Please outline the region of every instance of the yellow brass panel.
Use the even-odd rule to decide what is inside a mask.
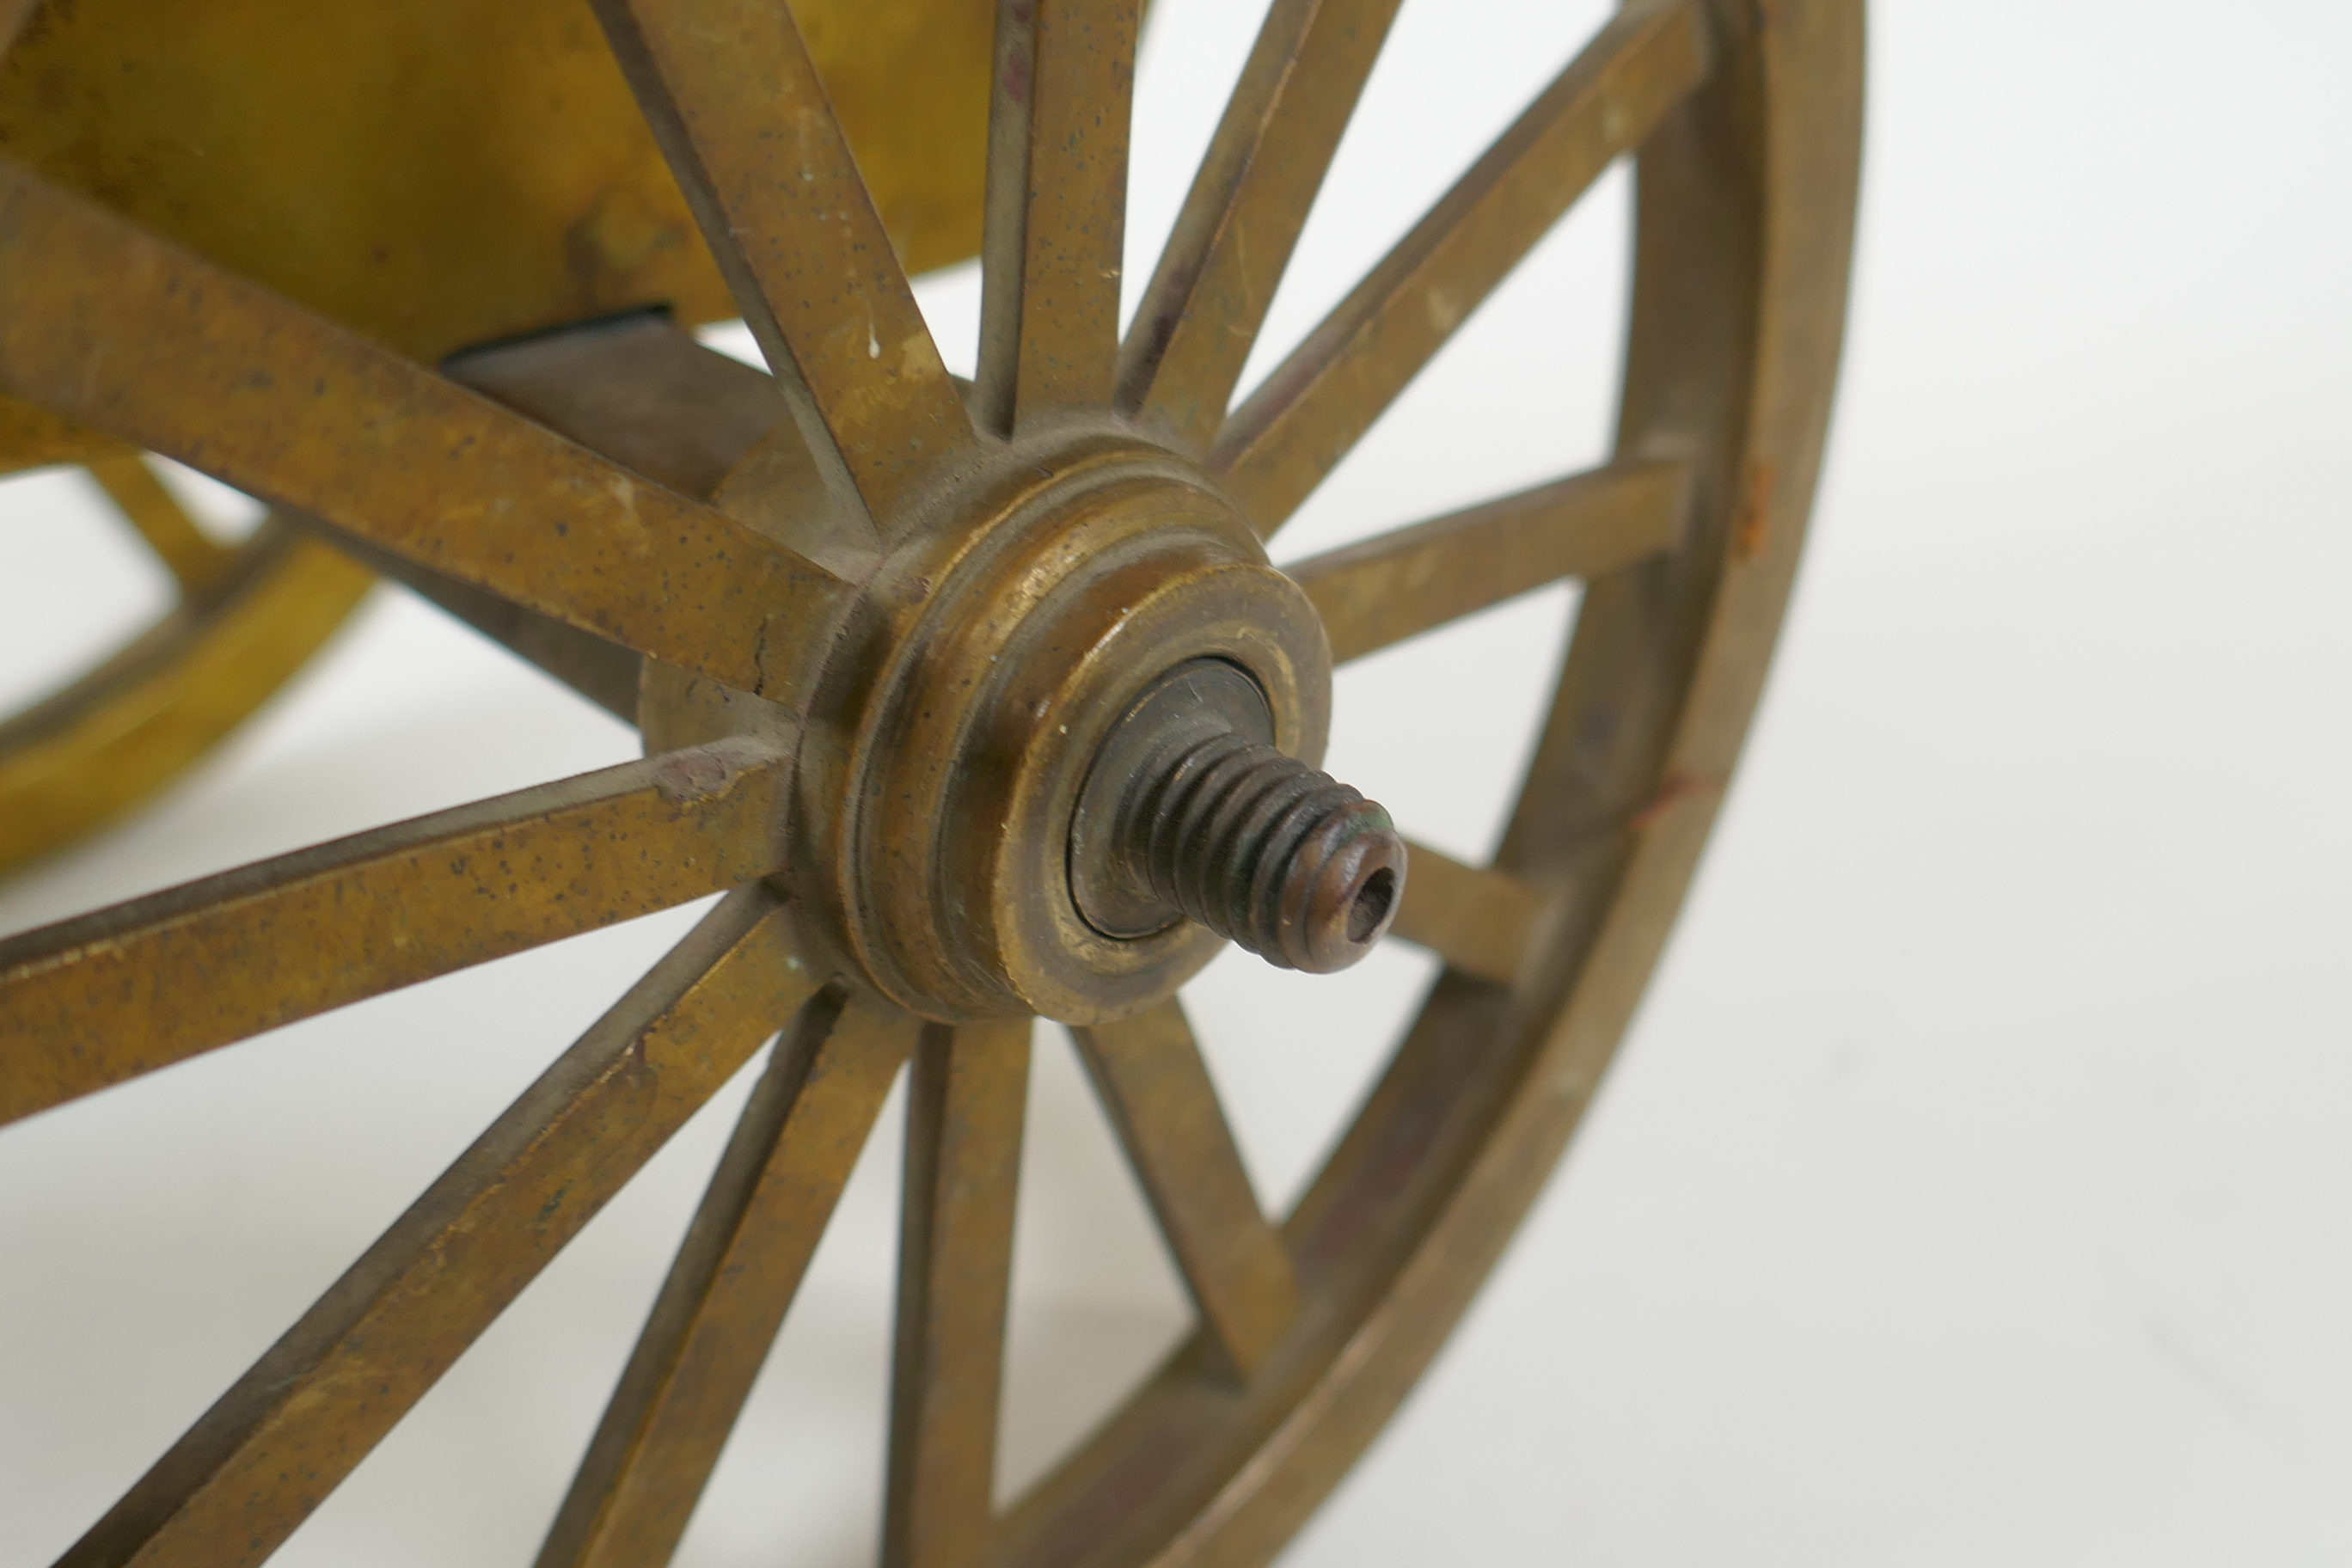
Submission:
[[[419,358],[632,307],[666,302],[688,323],[733,317],[734,309],[584,0],[53,0],[37,13],[0,67],[0,151],[358,331]],[[992,0],[797,0],[793,7],[892,239],[911,271],[971,256],[979,248],[993,7]],[[83,454],[68,437],[0,406],[0,469]]]

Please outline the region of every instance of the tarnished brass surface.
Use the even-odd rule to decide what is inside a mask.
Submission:
[[[1678,463],[1619,466],[1548,485],[1322,554],[1287,568],[1316,606],[1338,662],[1351,660],[1519,594],[1567,577],[1601,577],[1670,549],[1687,512],[1687,474]]]
[[[1203,1328],[1238,1382],[1244,1382],[1287,1331],[1300,1306],[1297,1280],[1288,1254],[1263,1215],[1192,1032],[1179,1004],[1172,998],[1137,1016],[1072,1033],[1199,1312]]]
[[[967,1568],[984,1561],[991,1524],[1003,1335],[1008,1307],[1014,1205],[1019,1177],[1032,1039],[1031,1023],[1025,1019],[926,1029],[909,1072],[890,1433],[880,1563],[884,1568]]]
[[[792,759],[748,742],[723,742],[448,810],[254,864],[0,942],[0,1122],[20,1117],[301,1017],[742,883],[773,869],[780,861]],[[54,1053],[42,1046],[62,1039],[74,1048]]]
[[[1275,0],[1157,268],[1145,289],[1119,362],[1119,404],[1189,454],[1199,455],[1216,434],[1311,205],[1397,10],[1400,0]]]
[[[1003,0],[990,142],[989,348],[967,413],[910,343],[905,279],[806,74],[819,53],[771,0],[601,0],[637,89],[782,376],[728,387],[679,342],[608,321],[459,366],[483,396],[27,171],[0,167],[0,387],[295,506],[457,585],[520,646],[536,634],[486,602],[635,650],[639,725],[652,745],[710,748],[350,841],[9,940],[0,1075],[26,1110],[171,1058],[137,1041],[195,1043],[338,1002],[709,887],[741,884],[414,1207],[64,1559],[75,1566],[256,1563],[289,1536],[619,1185],[774,1029],[786,1028],[551,1536],[544,1563],[659,1562],[674,1544],[898,1056],[912,1059],[882,1558],[895,1568],[1063,1568],[1264,1563],[1360,1453],[1444,1341],[1582,1117],[1660,952],[1739,748],[1787,598],[1826,426],[1853,231],[1862,56],[1860,0],[1634,0],[1268,383],[1222,421],[1218,381],[1246,358],[1296,224],[1388,11],[1331,0],[1276,4],[1139,328],[1113,361],[1102,234],[1069,231],[1122,208],[1132,12],[1110,0]],[[1217,944],[1199,926],[1110,933],[1083,918],[1073,865],[1087,779],[1166,749],[1117,745],[1171,671],[1212,659],[1255,696],[1286,771],[1320,755],[1333,651],[1379,648],[1564,574],[1588,576],[1560,684],[1494,865],[1416,851],[1394,925],[1447,964],[1384,1072],[1288,1216],[1264,1215],[1173,989]],[[1618,448],[1606,467],[1276,572],[1260,546],[1467,314],[1620,153],[1639,157],[1636,278]],[[1201,1316],[1201,1331],[1009,1510],[994,1509],[992,1479],[1034,1011],[1070,1021]],[[1204,865],[1249,866],[1253,900],[1305,862],[1242,842],[1285,821],[1273,793],[1171,814]],[[834,608],[806,615],[745,563],[803,562]],[[499,853],[536,847],[538,874],[472,879],[452,854]],[[357,931],[355,980],[300,976]],[[660,864],[612,866],[616,814]],[[1271,207],[1274,260],[1244,256],[1240,237]],[[548,668],[625,687],[541,648]],[[762,106],[759,74],[803,89]],[[762,184],[806,176],[808,206]]]
[[[967,455],[971,426],[893,250],[841,125],[827,110],[812,56],[784,9],[691,0],[596,0],[597,15],[712,248],[717,263],[792,412],[801,442],[835,503],[853,515],[859,543],[904,532],[908,500],[919,482]]]
[[[906,1014],[835,994],[811,1004],[781,1042],[741,1117],[540,1556],[537,1568],[625,1568],[668,1560],[684,1531],[895,1078],[913,1048],[921,1026]]]
[[[1003,5],[995,51],[998,90],[992,104],[984,287],[974,405],[982,426],[1006,437],[1058,410],[1099,408],[1110,401],[1117,355],[1133,52],[1140,19],[1141,0],[1064,0],[1050,5]]]

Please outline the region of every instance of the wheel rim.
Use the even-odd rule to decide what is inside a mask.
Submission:
[[[150,801],[246,720],[323,645],[373,585],[373,576],[332,551],[278,530],[238,551],[218,550],[219,568],[194,590],[183,580],[183,600],[173,613],[98,668],[0,725],[0,873],[80,839]],[[142,461],[131,455],[109,466]]]
[[[739,1342],[772,1335],[845,1166],[807,1151],[858,1138],[902,1059],[914,1080],[886,1561],[1047,1563],[1263,1560],[1282,1543],[1381,1426],[1450,1329],[1567,1141],[1633,1011],[1713,820],[1785,605],[1823,434],[1851,237],[1860,68],[1859,5],[1785,0],[1752,16],[1670,0],[1629,8],[1433,222],[1445,242],[1492,215],[1548,147],[1560,209],[1615,154],[1640,146],[1640,255],[1619,459],[1603,470],[1294,568],[1338,650],[1360,652],[1560,574],[1590,579],[1559,695],[1496,868],[1475,870],[1417,849],[1397,930],[1444,956],[1450,970],[1331,1162],[1278,1231],[1259,1217],[1180,1011],[1169,1004],[1076,1032],[1200,1309],[1203,1332],[1007,1517],[991,1524],[988,1483],[1026,1025],[926,1026],[802,961],[810,915],[752,879],[537,1086],[68,1559],[257,1562],[536,1269],[515,1257],[483,1260],[467,1299],[419,1306],[417,1280],[449,1265],[455,1235],[504,1225],[541,1250],[570,1237],[557,1200],[593,1208],[778,1023],[797,1015],[767,1070],[541,1561],[586,1562],[667,1554],[749,1382]],[[1026,151],[1124,82],[1089,52],[1134,15],[1042,5],[1000,37],[1035,90],[998,115],[996,166],[1022,176],[991,219],[992,289],[975,406],[981,440],[1097,399],[1214,476],[1268,533],[1443,339],[1396,349],[1398,312],[1464,274],[1439,243],[1373,275],[1387,291],[1307,343],[1218,430],[1224,366],[1183,327],[1231,251],[1189,211],[1171,254],[1192,242],[1202,267],[1162,266],[1121,363],[1069,351],[1109,342],[1097,289],[1069,308],[1050,293],[1075,211],[1100,204],[1103,155],[1040,181]],[[594,882],[602,919],[760,877],[790,862],[778,824],[823,668],[711,650],[635,598],[583,593],[448,552],[358,506],[317,466],[266,485],[347,531],[587,634],[701,670],[645,668],[664,757],[311,854],[302,879],[391,878],[492,827],[545,836],[541,877]],[[399,970],[358,932],[362,973],[285,1003],[233,986],[212,1033],[139,1041],[94,1068],[56,1060],[63,1008],[93,994],[79,957],[100,934],[167,968],[189,947],[245,956],[252,932],[219,927],[222,889],[202,886],[0,944],[8,1114],[21,1114],[221,1043],[257,1018],[297,1016],[583,927],[543,900]],[[893,411],[882,437],[856,433],[819,320],[795,320],[757,257],[735,258],[738,297],[764,311],[770,359],[799,366],[792,409],[825,482],[886,534],[926,480],[866,454],[930,439],[953,413]],[[681,52],[671,7],[614,0],[602,8],[650,109],[713,233],[745,216],[702,111],[726,100],[728,70]],[[794,613],[831,625],[857,540],[775,513],[773,476],[736,510],[777,524]],[[58,247],[133,247],[137,235],[16,180],[2,196]],[[1260,57],[1345,62],[1350,32],[1307,5],[1276,6]],[[1502,563],[1368,613],[1402,563],[1468,540]],[[37,336],[0,350],[0,381],[88,416],[43,371],[58,351]],[[381,1375],[391,1411],[324,1422],[282,1403]],[[580,844],[624,829],[669,870],[617,878]],[[509,432],[511,467],[577,492],[576,459]],[[1210,216],[1271,196],[1237,174],[1195,189]],[[401,416],[429,425],[476,412],[404,384]],[[1572,538],[1570,553],[1520,565],[1513,542],[1528,530]],[[31,253],[0,257],[11,288],[58,288]],[[134,407],[124,436],[172,434],[173,408]],[[1496,278],[1558,212],[1479,263]],[[1272,121],[1315,144],[1313,102]],[[375,371],[324,335],[305,350]],[[793,66],[790,24],[758,35]],[[294,1484],[272,1470],[327,1446]],[[748,1258],[763,1288],[722,1285]],[[1352,374],[1373,394],[1318,395]],[[599,1134],[623,1104],[642,1125]]]

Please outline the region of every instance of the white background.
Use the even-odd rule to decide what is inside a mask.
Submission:
[[[2351,12],[2338,4],[1885,0],[1874,12],[1866,184],[1850,351],[1811,551],[1755,740],[1669,959],[1580,1143],[1435,1372],[1289,1555],[1302,1564],[2339,1563],[2352,1556],[2352,1025],[2348,442],[2352,416]],[[312,1021],[15,1128],[0,1138],[0,1565],[44,1563],[68,1544],[569,1038],[692,920],[682,910]],[[631,733],[416,604],[386,593],[268,714],[161,808],[0,888],[0,930],[13,930],[315,838],[626,758]],[[740,1097],[730,1090],[593,1226],[292,1542],[280,1561],[351,1568],[527,1561]],[[1516,275],[1284,538],[1289,556],[1580,467],[1602,452],[1622,305],[1625,185],[1613,178]],[[691,1564],[857,1563],[874,1539],[897,1141],[887,1117],[683,1552]],[[1182,1329],[1176,1289],[1057,1031],[1040,1030],[1002,1483],[1025,1483]],[[1261,349],[1286,347],[1524,102],[1599,19],[1595,5],[1410,0]],[[1557,589],[1345,672],[1332,764],[1422,837],[1465,856],[1488,848],[1572,605]],[[1402,948],[1328,982],[1222,960],[1192,1002],[1263,1194],[1277,1207],[1297,1188],[1429,971]],[[68,673],[162,600],[162,580],[68,477],[0,491],[0,706]],[[1130,278],[1142,279],[1263,5],[1161,0],[1141,74]],[[968,272],[924,283],[949,357],[969,361],[976,291]]]

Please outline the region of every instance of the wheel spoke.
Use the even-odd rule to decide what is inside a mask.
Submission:
[[[545,784],[278,857],[0,941],[0,1124],[305,1016],[750,881],[777,868],[791,775],[790,757],[747,742],[723,742]]]
[[[631,649],[424,566],[317,520],[296,517],[289,521],[373,573],[398,583],[628,723],[636,722],[642,656]]]
[[[1467,866],[1416,842],[1410,847],[1410,873],[1390,935],[1433,951],[1453,969],[1475,978],[1507,985],[1516,981],[1546,907],[1538,889],[1506,872]]]
[[[1680,463],[1615,466],[1556,482],[1325,553],[1288,568],[1320,614],[1336,661],[1353,659],[1563,577],[1599,575],[1670,548],[1685,511],[1687,475]]]
[[[1399,0],[1276,0],[1264,25],[1122,346],[1118,400],[1197,454],[1213,440],[1312,203],[1399,6]]]
[[[957,1568],[980,1561],[988,1542],[1013,1217],[1030,1052],[1030,1021],[927,1029],[909,1075],[908,1118],[883,1552],[884,1568]]]
[[[174,578],[184,597],[198,595],[219,581],[235,561],[236,553],[205,534],[138,454],[129,453],[90,463],[87,469]]]
[[[1710,61],[1700,0],[1638,0],[1620,14],[1227,421],[1211,453],[1210,465],[1262,533],[1270,536],[1353,446],[1464,321],[1617,156],[1640,145],[1664,114],[1704,79]]]
[[[58,1568],[246,1568],[265,1559],[299,1526],[598,1210],[815,990],[812,972],[793,960],[782,904],[761,885],[734,893],[542,1075],[62,1560]]]
[[[656,312],[643,312],[457,355],[443,366],[449,376],[613,460],[724,512],[736,521],[848,575],[871,566],[871,533],[862,523],[845,534],[836,527],[840,512],[827,503],[823,479],[776,377],[702,344]]]
[[[841,606],[846,586],[814,563],[713,510],[634,475],[465,389],[9,164],[0,161],[0,284],[12,304],[0,326],[0,389],[210,474],[235,488],[320,519],[409,558],[583,629],[769,697],[793,691]]]
[[[1205,1324],[1235,1373],[1245,1381],[1297,1313],[1298,1293],[1288,1254],[1263,1215],[1192,1030],[1179,1003],[1171,999],[1134,1018],[1071,1031]]]
[[[1133,67],[1140,0],[999,0],[990,132],[982,310],[976,404],[982,422],[1003,436],[1052,407],[1101,406],[1111,400],[1116,365]]]
[[[130,455],[132,449],[102,434],[84,428],[39,407],[11,397],[0,396],[0,476],[60,463],[86,463]]]
[[[884,1100],[920,1027],[917,1019],[882,1005],[852,999],[845,1008],[813,1004],[782,1040],[740,1120],[538,1561],[538,1568],[652,1568],[669,1561],[779,1329]]]
[[[906,526],[905,503],[917,479],[969,447],[971,426],[916,302],[784,0],[595,0],[597,15],[829,489],[888,538]]]

